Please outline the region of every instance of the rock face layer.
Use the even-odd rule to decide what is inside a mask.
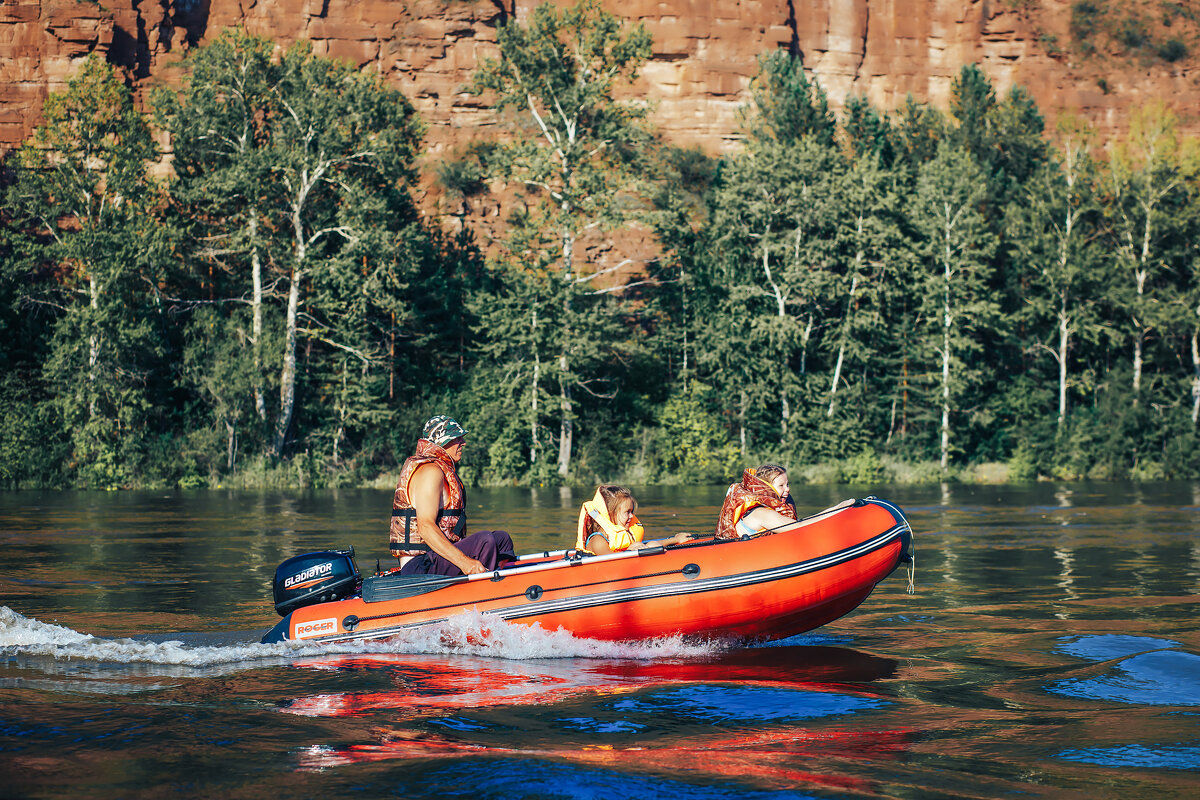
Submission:
[[[645,24],[654,37],[654,54],[632,92],[652,102],[652,118],[668,139],[718,153],[738,146],[738,108],[746,101],[759,54],[778,47],[798,52],[828,92],[835,110],[851,95],[862,95],[884,110],[896,109],[908,94],[944,108],[952,80],[964,64],[979,63],[1001,93],[1018,84],[1028,88],[1049,120],[1067,109],[1092,121],[1102,140],[1127,128],[1130,112],[1148,98],[1161,97],[1182,114],[1185,130],[1199,132],[1200,122],[1186,115],[1200,100],[1199,74],[1186,39],[1197,27],[1189,12],[1177,22],[1184,50],[1169,61],[1142,56],[1111,57],[1057,44],[1069,41],[1075,4],[1064,0],[627,0],[607,6],[628,20]],[[299,39],[310,40],[316,52],[378,71],[408,94],[429,124],[428,143],[434,153],[487,132],[494,121],[485,106],[463,90],[479,60],[495,54],[495,27],[511,18],[521,19],[537,4],[526,0],[104,0],[5,0],[0,7],[0,153],[18,145],[39,121],[46,94],[62,87],[81,59],[96,51],[124,69],[137,89],[180,80],[180,58],[227,26],[241,26],[284,47]]]

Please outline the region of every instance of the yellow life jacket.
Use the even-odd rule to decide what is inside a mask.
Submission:
[[[644,528],[634,515],[628,529],[619,528],[609,517],[607,507],[598,490],[593,498],[582,505],[579,516],[576,549],[587,551],[588,519],[592,520],[601,530],[590,535],[604,535],[612,552],[620,552],[643,540]]]

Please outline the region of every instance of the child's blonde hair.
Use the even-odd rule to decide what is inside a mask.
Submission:
[[[769,483],[778,476],[783,474],[787,474],[787,469],[781,465],[768,463],[758,466],[755,471],[755,476]]]
[[[628,488],[617,485],[600,485],[597,490],[600,495],[604,500],[609,519],[616,523],[616,513],[617,509],[623,500],[627,498],[633,503],[633,507],[636,512],[637,502],[632,493]]]

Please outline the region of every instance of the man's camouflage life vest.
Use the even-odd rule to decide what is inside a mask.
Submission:
[[[462,538],[466,527],[465,506],[465,489],[456,472],[455,463],[443,448],[425,439],[419,439],[414,456],[409,457],[403,464],[394,497],[390,533],[390,548],[392,555],[399,557],[420,555],[430,549],[423,541],[417,530],[416,514],[408,493],[409,485],[413,475],[419,467],[431,463],[436,464],[443,474],[442,505],[436,519],[440,529],[453,544]]]
[[[609,516],[606,504],[603,497],[598,490],[592,500],[585,502],[581,507],[578,523],[576,549],[590,552],[586,546],[590,534],[598,532],[603,533],[612,552],[621,552],[642,541],[644,536],[644,529],[637,517],[633,515],[628,529],[619,528]],[[589,520],[595,523],[595,528],[588,524]]]
[[[770,508],[792,519],[797,519],[796,507],[790,502],[790,498],[781,498],[773,485],[757,476],[754,469],[745,469],[741,482],[730,486],[719,515],[715,536],[720,539],[737,539],[736,523],[754,508],[761,506]]]

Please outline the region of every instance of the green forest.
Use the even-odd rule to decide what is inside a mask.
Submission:
[[[45,105],[42,125],[3,163],[0,263],[0,487],[160,488],[387,485],[431,414],[449,413],[471,430],[462,473],[468,484],[719,483],[764,460],[789,465],[794,483],[974,480],[1152,480],[1200,477],[1200,259],[1200,156],[1161,102],[1140,103],[1120,141],[1098,141],[1084,122],[1064,114],[1052,131],[1027,91],[997,92],[981,68],[963,65],[945,111],[913,97],[889,113],[853,96],[835,115],[819,82],[786,50],[765,53],[741,119],[744,146],[725,158],[671,145],[651,125],[651,108],[628,89],[651,54],[650,35],[584,0],[569,10],[546,5],[498,29],[498,57],[480,64],[469,90],[495,112],[502,134],[435,160],[425,158],[423,124],[406,96],[379,78],[296,46],[273,58],[273,42],[229,30],[188,55],[183,86],[158,89],[140,110],[120,73],[95,56]],[[453,230],[424,213],[413,198],[423,173],[464,211]],[[471,204],[490,193],[502,204],[503,225],[472,231]],[[632,263],[611,256],[633,234],[655,239],[655,258]]]

